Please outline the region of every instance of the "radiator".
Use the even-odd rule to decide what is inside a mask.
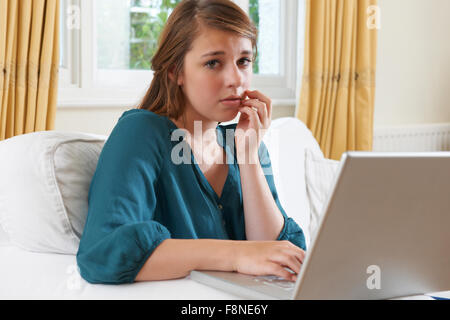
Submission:
[[[374,128],[373,145],[373,151],[386,152],[416,152],[439,151],[450,151],[450,123],[440,123],[438,124],[431,124],[409,125],[390,127],[380,127]]]

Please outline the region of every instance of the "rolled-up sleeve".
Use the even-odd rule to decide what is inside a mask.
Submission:
[[[292,218],[288,217],[285,211],[280,202],[277,191],[275,186],[273,174],[270,157],[268,150],[263,141],[261,143],[259,150],[259,157],[262,168],[274,199],[279,209],[283,216],[284,220],[284,224],[282,229],[277,239],[278,240],[287,240],[304,250],[306,250],[306,243],[303,231],[301,228]]]
[[[150,117],[139,115],[129,115],[119,121],[103,147],[89,190],[88,203],[88,213],[77,256],[77,263],[79,267],[81,276],[88,282],[109,284],[132,283],[142,267],[153,251],[162,242],[172,236],[166,227],[154,220],[154,215],[157,201],[156,184],[164,162],[164,153],[158,140],[158,136],[152,129],[152,121]]]

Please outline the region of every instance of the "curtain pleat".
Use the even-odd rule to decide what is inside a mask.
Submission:
[[[369,29],[366,24],[368,6],[377,4],[377,0],[307,0],[304,69],[299,104],[295,115],[306,124],[317,140],[325,156],[332,159],[339,160],[343,152],[353,150],[372,150],[373,122],[377,35],[376,29]]]
[[[17,135],[39,131],[53,130],[55,118],[58,83],[59,55],[59,0],[0,0],[0,64],[2,72],[0,79],[0,141]]]
[[[27,86],[27,66],[28,54],[30,46],[31,16],[32,10],[31,1],[19,1],[19,10],[21,14],[21,18],[19,22],[18,52],[17,57],[18,60],[17,65],[17,78],[16,95],[17,97],[15,113],[15,130],[14,135],[21,135],[24,131],[24,121],[26,108]]]

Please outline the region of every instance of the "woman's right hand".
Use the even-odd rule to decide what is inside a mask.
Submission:
[[[234,257],[233,269],[237,272],[250,275],[274,275],[290,281],[295,281],[305,258],[305,251],[288,241],[238,241],[236,253]],[[295,275],[285,269],[285,266],[295,272]]]

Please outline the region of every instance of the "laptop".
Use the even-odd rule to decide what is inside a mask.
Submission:
[[[292,282],[273,276],[252,276],[231,272],[193,270],[190,275],[192,280],[250,299],[387,299],[450,290],[450,152],[398,153],[358,152],[346,152],[342,156],[332,189],[328,195],[316,235],[310,245],[296,282]]]

